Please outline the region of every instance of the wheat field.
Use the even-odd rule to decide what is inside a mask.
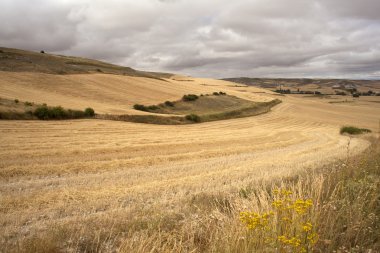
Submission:
[[[341,98],[322,99],[291,96],[277,96],[270,91],[251,87],[241,87],[229,82],[209,79],[200,79],[176,76],[166,81],[144,78],[101,74],[55,75],[32,73],[11,73],[3,72],[0,79],[0,96],[4,98],[60,105],[70,108],[84,108],[91,105],[99,113],[138,113],[131,108],[134,103],[154,104],[177,99],[188,93],[206,93],[214,91],[224,91],[239,97],[255,101],[267,101],[279,97],[283,102],[266,114],[252,117],[189,125],[167,126],[100,120],[32,121],[0,121],[0,225],[0,244],[5,252],[16,249],[19,242],[58,227],[70,230],[74,237],[82,238],[89,231],[96,233],[106,230],[122,236],[134,231],[142,231],[147,226],[145,220],[158,214],[190,216],[188,206],[194,196],[206,193],[226,193],[237,192],[247,185],[286,176],[294,176],[299,170],[307,168],[311,171],[315,168],[363,151],[370,145],[364,138],[350,138],[339,134],[339,129],[343,124],[369,128],[376,133],[379,127],[380,101],[377,97],[361,98],[350,103],[328,103]]]

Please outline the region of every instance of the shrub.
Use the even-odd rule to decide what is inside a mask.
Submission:
[[[352,96],[356,98],[360,97],[361,96],[357,93],[354,93]]]
[[[193,94],[187,94],[189,95],[184,95],[183,98],[184,101],[194,101],[198,99],[199,97],[197,95]]]
[[[49,110],[47,106],[39,106],[38,109],[37,107],[33,113],[38,119],[46,120],[49,119]]]
[[[87,116],[85,111],[76,110],[72,110],[70,109],[68,110],[67,111],[67,118],[76,119],[81,118],[88,117],[90,116]]]
[[[221,91],[220,90],[219,95],[226,95],[226,93]]]
[[[358,134],[369,133],[371,132],[371,130],[363,128],[359,128],[351,126],[345,126],[340,129],[340,134],[342,134],[346,133],[354,135]]]
[[[43,50],[41,50],[40,53],[45,54],[45,51]]]
[[[213,92],[213,95],[218,96],[219,96],[219,92]]]
[[[17,104],[20,102],[18,101],[20,100],[16,99],[13,101]]]
[[[39,119],[45,120],[54,119],[63,119],[68,118],[70,117],[70,113],[68,111],[64,110],[64,108],[60,106],[54,107],[40,106],[32,113]]]
[[[136,110],[144,111],[148,111],[147,110],[146,106],[140,104],[136,104],[132,107]]]
[[[200,122],[201,120],[200,116],[199,116],[195,114],[190,114],[185,116],[186,120],[192,121],[195,122]]]
[[[84,111],[84,115],[87,117],[93,117],[95,116],[95,112],[93,108],[88,107],[88,109],[87,107]]]
[[[159,107],[155,105],[151,105],[146,108],[149,110],[155,110],[159,109]]]
[[[34,104],[31,102],[26,101],[25,103],[24,101],[24,105],[27,106],[32,106]]]
[[[55,107],[54,107],[48,110],[49,114],[48,112],[49,118],[56,119],[61,119],[68,118],[68,113],[62,108],[64,107],[59,106]]]
[[[174,103],[170,101],[165,101],[165,105],[167,106],[174,107]]]

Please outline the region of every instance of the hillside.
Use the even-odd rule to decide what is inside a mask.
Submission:
[[[112,64],[96,60],[84,58],[69,56],[51,54],[44,52],[35,52],[17,49],[0,47],[0,71],[19,72],[28,72],[52,74],[60,74],[58,75],[73,74],[104,73],[139,77],[158,78],[168,78],[173,74],[138,71],[129,67],[125,67]]]
[[[176,75],[156,78],[91,71],[84,73],[44,73],[26,69],[18,71],[0,70],[0,107],[20,111],[45,103],[72,109],[94,108],[97,113],[122,118],[127,115],[151,117],[155,116],[172,117],[193,112],[201,114],[240,109],[263,102],[282,100],[268,113],[247,117],[205,122],[201,124],[155,125],[98,118],[69,120],[0,120],[0,230],[0,251],[9,252],[216,252],[254,252],[255,250],[239,250],[248,245],[246,228],[240,223],[239,212],[250,210],[258,211],[271,206],[270,191],[294,182],[291,186],[298,198],[312,198],[316,207],[328,211],[328,215],[318,210],[311,220],[320,234],[321,252],[332,252],[342,245],[346,246],[359,237],[377,238],[371,231],[378,231],[375,217],[365,212],[364,204],[344,214],[337,206],[352,207],[351,203],[332,198],[327,193],[338,195],[343,186],[350,187],[347,196],[359,201],[356,179],[348,184],[330,180],[347,175],[341,173],[350,160],[367,150],[379,131],[380,97],[344,98],[332,95],[322,97],[278,94],[264,88],[244,85],[222,80],[188,77]],[[371,134],[356,136],[341,135],[339,131],[344,124],[372,130]],[[159,105],[167,101],[174,102],[178,107],[161,106],[157,113],[133,109],[135,104]],[[369,203],[377,203],[378,191],[373,182],[359,181],[374,192]],[[182,100],[185,94],[205,95],[194,103]],[[342,231],[351,231],[344,242],[331,242],[331,238],[342,236]],[[324,178],[331,173],[317,173],[324,165],[335,172],[332,178]],[[336,218],[348,218],[337,226]],[[365,168],[363,178],[372,179]],[[351,223],[353,213],[357,221],[366,223]],[[228,248],[229,245],[243,245],[242,248]],[[309,179],[302,180],[302,175],[309,175]],[[363,197],[368,195],[366,191],[360,191]],[[216,92],[220,95],[205,96]],[[330,232],[323,233],[323,226]],[[324,198],[330,202],[319,202]],[[372,230],[364,233],[368,226]]]
[[[335,93],[333,86],[339,86],[343,87],[347,85],[352,85],[357,87],[358,91],[365,92],[369,90],[376,92],[380,92],[380,80],[358,80],[336,79],[322,79],[300,78],[258,78],[240,77],[235,78],[226,78],[221,80],[234,82],[240,84],[264,88],[269,89],[277,89],[280,85],[284,89],[288,89],[295,90],[299,89],[313,91],[321,91],[325,93]]]
[[[208,79],[194,78],[162,73],[140,71],[94,60],[68,56],[53,55],[46,53],[39,53],[15,49],[0,48],[0,97],[11,100],[29,101],[38,104],[47,104],[53,106],[62,106],[73,109],[81,109],[92,106],[97,113],[122,114],[146,114],[146,112],[137,111],[132,108],[135,103],[146,104],[154,104],[169,100],[175,100],[186,94],[192,93],[196,94],[209,93],[216,91],[226,91],[233,95],[238,95],[257,102],[271,100],[268,96],[253,94],[246,95],[236,91],[232,83]]]

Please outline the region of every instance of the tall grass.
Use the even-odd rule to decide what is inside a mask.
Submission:
[[[189,196],[180,208],[172,211],[159,206],[154,207],[150,210],[141,210],[137,207],[116,214],[112,217],[100,219],[89,218],[85,222],[53,227],[50,231],[19,241],[17,252],[55,252],[61,250],[73,252],[111,252],[115,251],[126,252],[380,252],[380,145],[375,143],[364,154],[312,171],[306,170],[293,176],[284,178],[274,178],[268,181],[258,181],[232,192],[207,192]],[[255,218],[260,218],[250,227],[246,221]],[[255,231],[255,226],[260,229]]]

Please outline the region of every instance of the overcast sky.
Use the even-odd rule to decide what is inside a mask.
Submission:
[[[0,0],[0,46],[10,47],[94,58],[143,70],[174,72],[196,76],[213,77],[217,78],[241,76],[260,77],[329,77],[352,78],[380,78],[380,0],[105,0]]]

